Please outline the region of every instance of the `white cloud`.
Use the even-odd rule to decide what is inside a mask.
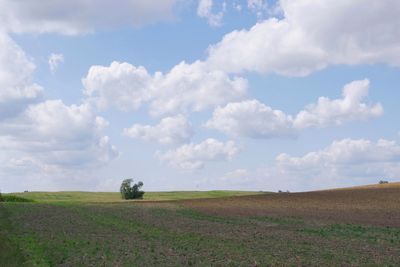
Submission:
[[[270,12],[272,13],[272,11],[271,11],[267,1],[265,0],[247,0],[247,6],[249,10],[257,15],[258,20],[264,19],[266,15]]]
[[[342,139],[344,140],[335,141],[327,147],[319,151],[307,153],[306,155],[299,157],[294,157],[287,154],[280,154],[276,159],[275,166],[283,176],[291,176],[293,180],[303,180],[308,185],[312,185],[322,187],[349,185],[356,183],[360,184],[373,183],[385,178],[390,180],[395,179],[399,179],[400,163],[400,145],[393,141],[381,139],[376,142],[363,139],[356,140],[350,139]]]
[[[398,17],[400,10],[400,2],[395,0],[383,0],[368,4],[361,0],[349,0],[327,1],[303,0],[294,1],[286,0],[280,0],[280,6],[284,15],[282,19],[271,18],[257,24],[248,30],[236,30],[224,36],[222,41],[210,47],[208,62],[216,68],[230,72],[253,71],[264,73],[275,73],[292,76],[303,76],[332,64],[367,64],[382,63],[400,67],[400,60],[397,56],[400,52],[400,21]]]
[[[373,184],[382,179],[392,181],[396,181],[400,179],[400,145],[398,142],[382,139],[375,142],[370,140],[362,139],[341,139],[333,142],[326,147],[318,151],[307,153],[301,156],[293,156],[283,153],[277,156],[275,160],[269,164],[259,167],[254,170],[242,169],[238,169],[213,178],[208,177],[203,180],[204,185],[211,185],[216,188],[243,190],[253,190],[276,191],[280,190],[301,191],[345,187],[357,185]]]
[[[383,108],[380,103],[371,105],[361,102],[368,95],[368,91],[370,83],[368,79],[354,81],[344,86],[342,95],[344,95],[342,99],[331,100],[325,97],[320,97],[317,103],[306,106],[304,110],[299,112],[296,117],[294,123],[294,128],[323,127],[333,125],[340,125],[348,121],[363,120],[380,116],[383,114]]]
[[[293,120],[291,116],[288,116],[280,110],[274,110],[256,100],[247,100],[240,102],[230,103],[223,107],[216,108],[210,120],[205,124],[209,128],[217,129],[227,134],[252,138],[266,138],[279,137],[293,135]]]
[[[167,117],[162,119],[158,125],[153,126],[149,125],[145,125],[135,124],[132,127],[123,129],[123,134],[128,137],[141,139],[147,141],[155,141],[161,144],[175,144],[188,142],[192,138],[193,132],[191,125],[183,115],[178,115],[174,117]]]
[[[7,35],[0,32],[0,120],[15,116],[26,108],[26,106],[37,101],[41,98],[43,89],[42,87],[32,82],[32,76],[36,66],[33,63],[19,46]]]
[[[225,104],[231,101],[242,99],[246,95],[248,84],[244,78],[236,77],[231,77],[224,72],[217,70],[209,70],[207,65],[197,60],[196,62],[189,64],[182,62],[171,69],[168,73],[164,75],[156,73],[154,80],[154,86],[155,90],[153,95],[153,99],[150,108],[150,114],[157,116],[168,114],[185,113],[195,111],[195,112]]]
[[[84,93],[101,109],[112,107],[125,111],[138,109],[141,104],[149,99],[153,79],[144,67],[136,67],[130,64],[126,63],[112,62],[109,67],[101,66],[92,66],[89,70],[87,76],[82,81],[85,88]]]
[[[115,107],[124,111],[137,109],[141,104],[150,102],[150,114],[154,116],[171,115],[196,111],[200,111],[243,98],[247,91],[247,80],[237,77],[232,78],[224,72],[216,70],[210,71],[203,62],[197,61],[192,64],[188,64],[183,62],[173,67],[170,71],[165,74],[158,72],[151,76],[144,67],[136,67],[128,63],[113,62],[109,67],[97,66],[92,66],[89,71],[87,77],[83,79],[86,94],[90,100],[94,102],[101,108]]]
[[[230,135],[253,138],[265,138],[293,136],[301,129],[313,127],[325,127],[333,125],[340,125],[346,122],[360,120],[365,120],[383,115],[383,108],[380,103],[372,105],[361,102],[368,94],[369,84],[369,80],[364,80],[354,81],[344,86],[343,91],[343,98],[331,100],[325,97],[319,97],[317,104],[311,104],[307,106],[295,116],[288,115],[279,110],[275,110],[263,104],[256,100],[248,100],[240,102],[230,103],[223,107],[219,107],[214,110],[212,117],[205,125],[206,127],[218,130]]]
[[[145,24],[173,19],[173,10],[179,1],[175,0],[152,1],[142,0],[120,0],[117,5],[114,1],[106,0],[72,0],[68,1],[58,0],[26,1],[4,0],[0,2],[0,24],[8,31],[16,33],[57,33],[71,35],[92,32],[98,29],[108,29],[126,26],[132,26],[136,27]]]
[[[169,150],[165,153],[157,152],[156,155],[161,161],[165,161],[170,165],[176,168],[190,170],[199,169],[203,168],[206,162],[221,160],[227,160],[233,158],[238,152],[238,148],[233,141],[229,141],[225,143],[219,141],[211,138],[197,144],[192,143],[183,145],[173,150]]]
[[[63,54],[56,53],[52,53],[49,57],[48,62],[49,67],[51,72],[52,73],[54,74],[57,69],[59,65],[59,64],[64,62],[64,58]]]
[[[108,137],[101,134],[101,131],[107,124],[103,118],[96,116],[88,105],[75,105],[67,106],[60,100],[49,100],[35,105],[30,106],[18,117],[3,123],[0,126],[0,145],[1,151],[7,155],[13,155],[17,158],[26,158],[43,168],[46,166],[57,166],[62,168],[91,166],[94,164],[103,164],[116,157],[118,153],[115,147],[111,145]]]
[[[247,0],[247,5],[249,9],[254,10],[262,9],[265,6],[267,6],[267,2],[263,0]]]
[[[199,17],[206,18],[210,26],[217,27],[222,25],[222,21],[224,14],[224,10],[217,13],[212,13],[213,5],[214,5],[213,0],[199,0],[197,11],[197,14]],[[225,5],[226,4],[222,5],[225,6]]]

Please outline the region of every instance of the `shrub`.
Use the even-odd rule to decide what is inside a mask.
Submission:
[[[1,192],[0,193],[0,202],[4,201],[3,200]]]
[[[120,189],[121,197],[124,199],[142,199],[145,192],[144,191],[140,191],[140,189],[143,185],[143,182],[140,181],[136,184],[130,185],[133,183],[133,179],[124,179],[122,183]]]

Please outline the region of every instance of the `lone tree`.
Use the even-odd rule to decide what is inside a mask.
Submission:
[[[143,186],[143,182],[140,181],[136,184],[130,185],[133,183],[133,179],[124,179],[122,183],[120,188],[120,192],[123,199],[142,199],[145,192],[138,190]]]

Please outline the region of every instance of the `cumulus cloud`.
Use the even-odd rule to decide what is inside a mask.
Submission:
[[[253,170],[245,169],[237,169],[218,176],[205,178],[202,182],[206,185],[210,184],[218,188],[275,191],[281,190],[300,191],[343,187],[376,183],[382,179],[393,181],[400,179],[400,146],[399,142],[382,139],[375,141],[364,139],[349,139],[335,140],[329,145],[321,150],[310,152],[300,156],[294,156],[284,153],[278,155],[273,162],[257,168]]]
[[[354,81],[344,86],[342,95],[344,95],[342,99],[331,100],[325,97],[320,97],[317,103],[308,105],[304,110],[299,112],[296,117],[294,123],[294,128],[322,127],[332,125],[340,125],[348,121],[363,120],[380,116],[383,114],[383,108],[380,103],[371,105],[361,102],[368,94],[369,87],[370,83],[368,79]]]
[[[325,127],[333,125],[340,125],[346,122],[360,120],[365,120],[383,115],[383,106],[379,103],[372,105],[362,102],[365,97],[368,96],[369,80],[365,79],[351,82],[343,87],[343,98],[334,100],[324,97],[320,97],[317,103],[308,105],[295,116],[288,115],[279,110],[275,110],[256,100],[248,100],[240,102],[230,103],[223,107],[218,107],[214,111],[211,119],[206,122],[205,126],[209,128],[216,129],[230,135],[253,138],[261,138],[284,137],[295,135],[301,129],[313,127]]]
[[[35,69],[35,65],[32,61],[16,43],[6,34],[0,32],[0,120],[13,117],[24,110],[26,106],[39,100],[42,96],[43,88],[32,81],[32,76]]]
[[[197,14],[199,17],[206,18],[210,26],[217,27],[222,25],[222,21],[224,13],[225,5],[226,5],[224,2],[223,7],[223,11],[217,12],[219,13],[214,13],[212,12],[213,6],[214,5],[213,0],[199,0],[199,2],[197,10]]]
[[[233,158],[237,154],[239,149],[233,141],[229,141],[225,143],[219,141],[211,138],[210,138],[198,144],[194,144],[192,143],[183,145],[177,149],[169,150],[164,153],[160,152],[157,152],[156,155],[161,161],[166,162],[170,165],[176,168],[181,169],[192,170],[199,169],[203,168],[206,162],[212,161],[223,160],[227,160]]]
[[[141,103],[149,99],[150,95],[153,78],[143,66],[137,67],[127,63],[112,62],[109,67],[101,66],[91,66],[87,75],[82,81],[85,88],[85,95],[89,96],[91,101],[95,103],[99,109],[104,109],[114,107],[123,111],[134,110],[140,107]]]
[[[283,19],[271,18],[258,23],[248,30],[236,30],[224,36],[220,42],[210,47],[208,62],[216,68],[230,72],[254,71],[262,73],[275,73],[291,76],[303,76],[332,64],[367,64],[382,63],[399,67],[400,61],[397,56],[400,51],[400,22],[397,17],[400,10],[400,3],[395,0],[386,0],[367,5],[361,0],[319,1],[303,0],[296,1],[286,0],[281,0],[280,4],[283,14]]]
[[[69,35],[73,35],[92,32],[98,29],[107,29],[126,26],[132,26],[136,27],[145,24],[173,19],[174,8],[179,1],[175,0],[152,1],[140,0],[122,0],[115,4],[115,2],[107,0],[88,0],[84,1],[78,0],[65,1],[61,0],[23,1],[4,0],[0,2],[0,25],[10,32],[19,33],[57,33]]]
[[[132,127],[123,129],[123,134],[131,138],[136,138],[141,139],[147,141],[155,141],[161,144],[175,144],[188,142],[192,138],[193,132],[191,125],[183,115],[178,115],[174,117],[167,117],[162,119],[159,124],[155,125],[156,126],[135,124]]]
[[[289,136],[293,134],[293,121],[292,117],[287,115],[279,110],[275,110],[261,103],[257,100],[248,100],[240,102],[230,103],[223,107],[216,108],[210,120],[206,124],[207,127],[219,130],[227,134],[252,138],[267,138]]]
[[[151,115],[158,115],[180,113],[186,113],[192,111],[199,111],[225,104],[231,101],[241,99],[246,95],[248,84],[246,79],[239,77],[231,77],[223,71],[215,70],[209,70],[207,65],[197,60],[195,63],[189,64],[182,62],[174,67],[166,75],[156,74],[155,78],[153,99],[150,108]]]
[[[116,157],[118,153],[115,147],[110,144],[109,137],[102,135],[101,130],[108,125],[104,119],[95,115],[89,106],[84,104],[67,106],[60,100],[48,100],[41,103],[29,106],[21,115],[0,125],[0,147],[2,152],[20,158],[30,159],[30,161],[42,166],[77,167],[82,167],[105,163]]]
[[[52,73],[54,74],[57,69],[59,65],[59,64],[64,62],[64,58],[63,54],[55,53],[51,53],[48,60],[48,64],[51,72]]]
[[[376,182],[381,178],[385,177],[389,179],[398,179],[400,168],[400,145],[394,141],[382,139],[375,142],[369,140],[361,139],[356,140],[352,139],[345,139],[334,141],[331,145],[319,151],[308,153],[300,157],[296,157],[285,154],[278,155],[274,166],[284,175],[294,177],[291,179],[301,179],[310,185],[319,183],[319,187],[325,186],[334,185],[349,185],[355,182],[362,184]]]
[[[247,80],[239,77],[231,77],[222,71],[214,70],[210,71],[203,62],[197,61],[191,64],[183,62],[173,67],[170,71],[165,74],[157,72],[153,75],[149,74],[144,67],[136,67],[128,63],[113,62],[109,67],[99,66],[92,66],[83,81],[85,92],[89,100],[101,108],[114,107],[124,111],[137,109],[141,104],[150,102],[150,114],[154,116],[171,115],[196,111],[200,111],[243,98],[247,91]]]

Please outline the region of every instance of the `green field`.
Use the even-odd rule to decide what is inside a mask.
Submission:
[[[14,193],[10,195],[19,196],[39,202],[82,202],[86,203],[91,202],[128,202],[122,199],[120,193],[114,192],[27,192],[25,193]],[[146,192],[144,196],[143,200],[131,200],[134,201],[155,201],[178,200],[190,199],[211,198],[239,196],[263,194],[259,192],[241,191],[171,191],[167,192]]]
[[[253,197],[233,197],[226,199],[217,197],[230,196],[242,196],[250,193],[226,191],[213,191],[209,192],[186,192],[146,193],[148,200],[169,200],[192,199],[188,201],[120,201],[119,194],[107,193],[63,192],[57,193],[23,193],[17,195],[36,200],[30,203],[6,202],[0,203],[0,266],[210,266],[400,266],[400,229],[395,227],[387,227],[350,224],[310,218],[285,216],[243,215],[239,212],[215,214],[201,211],[190,206],[194,204],[200,207],[205,203],[229,203],[224,205],[234,207],[245,200],[257,203],[262,199],[277,196],[283,199],[292,194],[257,194]],[[214,198],[203,200],[194,198]]]

